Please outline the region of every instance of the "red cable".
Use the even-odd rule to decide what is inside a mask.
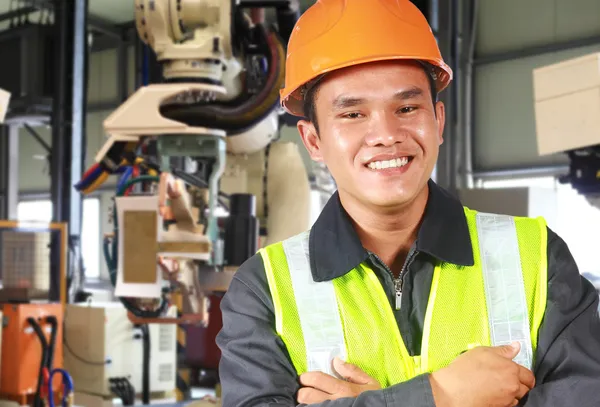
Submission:
[[[82,178],[83,179],[87,178],[94,170],[98,168],[99,164],[100,163],[96,163],[85,172]]]
[[[137,165],[133,167],[133,171],[132,174],[131,179],[137,178],[140,174],[140,172],[139,165],[138,167]],[[126,191],[124,195],[127,196],[132,192],[133,188],[134,185],[131,185]]]

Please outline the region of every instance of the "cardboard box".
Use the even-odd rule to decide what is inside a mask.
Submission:
[[[544,155],[572,150],[600,144],[600,52],[568,60],[535,69],[533,73],[536,133],[539,154]]]

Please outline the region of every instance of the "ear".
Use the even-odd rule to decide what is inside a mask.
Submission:
[[[443,135],[445,124],[445,106],[443,102],[439,101],[438,101],[435,106],[436,112],[436,119],[438,126],[438,136],[439,144],[440,146],[443,142]]]
[[[312,160],[319,162],[323,161],[323,156],[320,147],[320,140],[317,132],[315,126],[310,122],[305,120],[301,120],[297,122],[297,128],[299,132],[303,142]]]

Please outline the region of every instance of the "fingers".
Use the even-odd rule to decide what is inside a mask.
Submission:
[[[511,360],[518,355],[519,352],[521,348],[521,346],[519,342],[514,342],[514,343],[507,345],[492,347],[491,350],[497,354]]]
[[[299,381],[302,386],[309,387],[316,389],[328,394],[334,394],[339,392],[344,382],[334,377],[324,373],[320,372],[308,372],[303,374],[299,377]]]
[[[375,380],[355,365],[347,363],[340,359],[341,358],[336,357],[333,362],[333,366],[336,372],[342,377],[348,381],[353,383],[361,385],[372,384]]]
[[[298,392],[297,396],[297,400],[299,404],[313,404],[322,403],[325,401],[330,399],[331,395],[317,389],[308,387],[302,387]]]
[[[521,383],[519,391],[516,397],[519,400],[523,398],[530,390],[530,388],[522,384]]]
[[[535,377],[532,371],[523,367],[519,365],[519,372],[518,374],[520,383],[526,386],[529,390],[533,388],[535,385]]]

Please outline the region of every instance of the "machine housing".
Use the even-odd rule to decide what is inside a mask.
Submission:
[[[126,309],[119,303],[91,303],[67,304],[66,309],[64,364],[73,378],[76,392],[87,393],[105,397],[114,396],[110,389],[109,378],[127,378],[137,393],[141,393],[142,381],[143,346],[141,332],[128,318]],[[176,326],[171,324],[149,324],[150,338],[150,392],[171,392],[175,389],[176,357]]]

